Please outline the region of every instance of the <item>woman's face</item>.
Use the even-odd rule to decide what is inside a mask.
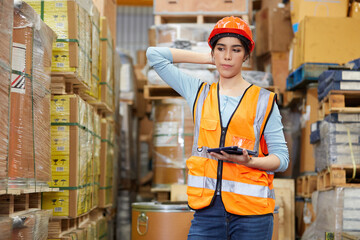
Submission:
[[[240,39],[233,37],[224,37],[220,38],[214,48],[213,55],[215,64],[219,72],[220,76],[227,78],[231,78],[237,75],[241,72],[242,65],[244,61],[245,55],[245,50],[241,43]]]

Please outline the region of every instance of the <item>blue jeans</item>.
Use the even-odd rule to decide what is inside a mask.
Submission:
[[[217,195],[212,206],[195,212],[191,227],[188,236],[188,240],[272,240],[273,224],[273,215],[269,214],[256,216],[242,216],[236,215],[226,212],[221,197]]]

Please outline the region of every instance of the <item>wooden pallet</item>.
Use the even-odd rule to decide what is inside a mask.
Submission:
[[[23,188],[10,188],[2,190],[0,190],[0,196],[3,195],[7,194],[12,195],[16,195],[33,193],[50,192],[58,192],[59,190],[59,188],[53,188],[46,186],[35,186],[37,187]]]
[[[158,25],[168,23],[194,23],[199,24],[210,23],[214,24],[218,21],[224,17],[229,16],[230,15],[225,13],[222,15],[214,15],[209,13],[207,14],[203,14],[189,13],[187,14],[167,14],[155,15],[154,21],[155,25]],[[236,16],[241,18],[248,23],[249,23],[249,16],[246,14],[242,15],[236,15]]]
[[[100,114],[104,113],[105,114],[109,113],[111,114],[113,113],[113,109],[104,102],[101,101],[92,96],[82,91],[78,92],[76,92],[80,97],[96,109]]]
[[[311,198],[312,193],[317,190],[317,177],[316,173],[312,174],[309,174],[301,176],[296,179],[296,195],[299,196],[306,198]]]
[[[81,79],[76,73],[71,73],[53,72],[51,75],[51,86],[50,84],[51,93],[54,94],[60,95],[67,94],[72,94],[81,91],[89,91],[90,87],[84,82]]]
[[[48,230],[48,238],[61,238],[65,235],[79,228],[81,228],[89,222],[91,221],[91,212],[82,215],[76,218],[58,218],[54,217],[50,219]]]
[[[33,209],[41,209],[41,193],[30,193],[26,194],[14,195],[9,194],[1,195],[0,198],[0,215],[3,216],[14,216],[23,214]]]
[[[356,174],[355,178],[352,178],[354,170],[353,166],[351,165],[331,165],[328,169],[324,169],[324,170],[318,173],[317,180],[317,190],[321,191],[323,190],[327,190],[331,189],[335,187],[360,187],[360,165],[356,165]]]
[[[286,82],[286,86],[287,90],[293,90],[301,88],[303,88],[309,83],[313,82],[317,82],[319,77],[322,73],[330,68],[335,68],[339,65],[334,64],[322,63],[304,63],[298,68],[290,74],[287,78]]]
[[[331,113],[360,113],[360,91],[353,91],[335,90],[331,90],[325,98],[320,102],[319,107],[319,111],[318,113],[320,118],[323,119],[323,118]]]

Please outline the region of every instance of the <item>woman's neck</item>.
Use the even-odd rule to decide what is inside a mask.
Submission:
[[[226,78],[220,77],[219,85],[220,89],[220,94],[223,95],[231,96],[235,97],[243,95],[244,91],[250,86],[250,84],[242,78],[241,74],[237,75],[232,78]]]

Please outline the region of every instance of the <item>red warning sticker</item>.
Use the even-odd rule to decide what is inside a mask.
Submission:
[[[12,54],[12,69],[17,72],[21,72],[21,73],[25,74],[26,58],[26,45],[18,43],[13,43]],[[11,92],[15,92],[23,94],[25,94],[25,84],[26,79],[24,75],[17,74],[13,72],[12,74],[11,83]]]

